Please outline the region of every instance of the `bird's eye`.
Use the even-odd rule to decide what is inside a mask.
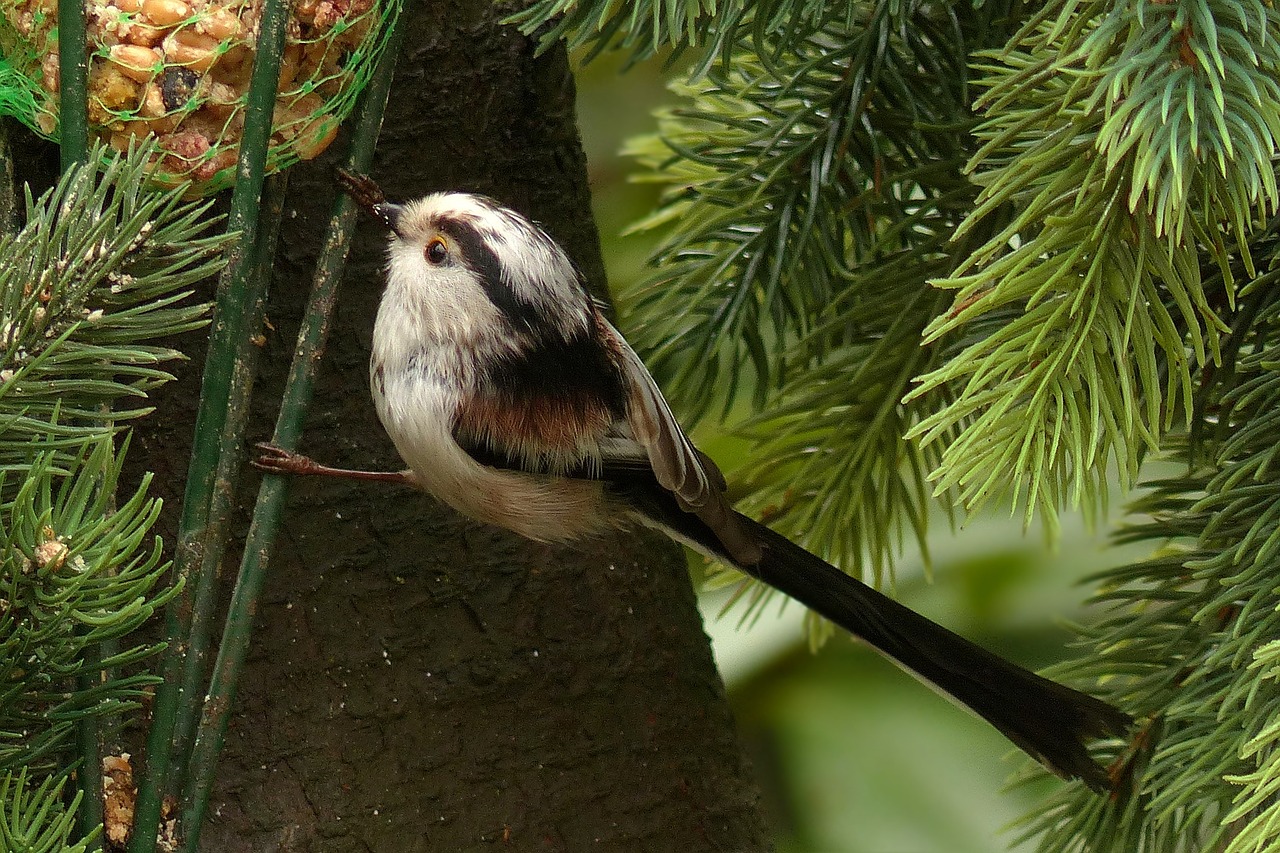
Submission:
[[[438,265],[444,262],[448,255],[447,245],[444,240],[438,237],[433,237],[426,245],[424,252],[425,259],[430,263],[434,265]]]

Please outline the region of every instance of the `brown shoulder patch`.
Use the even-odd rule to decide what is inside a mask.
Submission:
[[[612,423],[613,417],[606,404],[592,394],[563,394],[550,398],[519,397],[506,395],[474,395],[458,409],[454,424],[456,434],[500,451],[510,453],[518,457],[542,453],[561,455],[588,452],[598,444]]]

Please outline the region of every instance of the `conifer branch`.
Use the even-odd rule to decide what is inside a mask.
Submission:
[[[1239,355],[1231,370],[1203,375],[1196,405],[1202,422],[1165,436],[1165,454],[1183,466],[1182,473],[1149,483],[1130,509],[1133,521],[1118,534],[1121,542],[1151,542],[1154,556],[1101,575],[1099,600],[1114,609],[1112,617],[1085,633],[1091,653],[1063,669],[1073,677],[1101,681],[1104,695],[1148,720],[1144,732],[1114,768],[1125,780],[1125,795],[1105,802],[1069,790],[1027,823],[1028,836],[1044,832],[1039,848],[1045,851],[1220,850],[1238,853],[1271,849],[1277,841],[1274,792],[1280,781],[1280,766],[1273,758],[1277,736],[1272,711],[1280,701],[1273,637],[1280,636],[1280,596],[1273,578],[1280,554],[1280,473],[1275,464],[1280,426],[1280,374],[1274,352],[1280,326],[1277,222],[1252,247],[1270,271],[1245,285],[1234,317],[1240,326],[1224,343]],[[1243,278],[1243,259],[1239,259],[1233,272]]]
[[[1115,466],[1124,488],[1134,482],[1142,454],[1159,449],[1162,433],[1191,411],[1193,369],[1219,359],[1219,340],[1226,327],[1214,306],[1232,303],[1234,279],[1220,279],[1221,291],[1206,290],[1200,273],[1202,256],[1227,269],[1233,252],[1242,252],[1248,270],[1252,209],[1276,210],[1273,129],[1280,130],[1280,98],[1274,98],[1280,51],[1272,34],[1280,19],[1263,4],[1135,2],[1056,5],[1023,30],[1008,49],[987,54],[988,90],[978,101],[989,117],[976,131],[983,144],[969,166],[984,191],[958,236],[993,214],[1014,208],[1012,218],[938,286],[956,290],[956,309],[933,322],[925,340],[971,328],[990,311],[1013,307],[1021,315],[978,339],[943,367],[923,376],[917,395],[948,386],[956,390],[956,402],[917,425],[909,435],[928,445],[953,434],[933,475],[940,491],[954,488],[968,507],[979,507],[996,489],[992,477],[1008,478],[1026,505],[1026,520],[1037,510],[1052,523],[1060,506],[1101,501],[1109,464]]]
[[[159,365],[181,354],[147,342],[204,324],[205,307],[188,302],[192,284],[218,270],[228,237],[208,235],[207,206],[182,202],[181,189],[155,193],[143,189],[147,150],[116,158],[99,149],[38,200],[26,195],[26,225],[0,242],[0,458],[0,847],[44,851],[84,850],[92,837],[72,843],[74,806],[65,807],[60,793],[75,765],[76,724],[90,716],[113,721],[139,706],[146,689],[157,681],[144,667],[158,646],[125,642],[109,659],[87,662],[86,650],[130,635],[177,591],[164,588],[160,541],[149,534],[160,504],[146,495],[149,476],[128,497],[115,494],[128,443],[120,423],[147,413],[146,392],[171,377]]]
[[[921,348],[920,333],[947,305],[928,280],[951,272],[972,244],[949,239],[972,207],[976,189],[962,172],[971,151],[968,77],[963,64],[953,61],[971,44],[1001,43],[1008,9],[996,3],[961,20],[935,5],[859,4],[849,20],[837,19],[806,39],[783,32],[737,43],[731,64],[674,86],[689,106],[661,115],[658,135],[634,141],[629,150],[648,171],[639,177],[669,186],[663,207],[637,228],[667,228],[653,279],[627,301],[629,331],[686,415],[701,415],[719,402],[726,412],[748,386],[760,415],[745,427],[759,442],[745,487],[751,498],[744,504],[854,573],[883,578],[907,535],[923,544],[932,500],[923,478],[942,461],[936,447],[913,447],[902,435],[949,400],[948,389],[931,390],[903,405],[914,376],[944,363],[949,343]]]
[[[24,770],[16,773],[11,771],[0,775],[0,802],[4,808],[0,821],[0,849],[30,853],[85,853],[94,839],[90,837],[73,842],[74,814],[81,795],[76,795],[69,806],[62,808],[62,793],[67,778],[46,778],[37,785]]]

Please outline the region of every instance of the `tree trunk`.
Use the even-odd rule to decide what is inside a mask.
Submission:
[[[575,550],[536,545],[462,519],[420,494],[392,486],[306,479],[291,484],[291,501],[275,553],[202,842],[208,851],[440,851],[502,848],[533,850],[751,851],[769,847],[757,788],[742,753],[679,551],[664,540],[632,534],[603,537]],[[535,60],[532,41],[496,23],[509,8],[485,1],[410,3],[408,36],[375,164],[375,176],[393,200],[451,188],[487,193],[543,222],[602,292],[604,276],[574,116],[574,84],[562,49]],[[351,467],[400,468],[368,400],[367,361],[386,236],[367,221],[360,226],[302,450],[325,461]],[[294,170],[268,313],[276,329],[261,355],[255,440],[269,434],[315,256],[334,193],[331,156]],[[157,469],[175,498],[181,495],[198,369],[188,369],[134,445],[133,463]],[[248,472],[241,491],[251,501],[259,478]]]

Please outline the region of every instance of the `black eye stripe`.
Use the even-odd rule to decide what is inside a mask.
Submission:
[[[503,267],[496,253],[484,236],[484,232],[469,218],[450,217],[440,219],[436,224],[438,229],[453,241],[464,264],[477,275],[486,294],[496,308],[513,323],[532,330],[538,323],[539,313],[528,300],[520,298],[503,274]]]

